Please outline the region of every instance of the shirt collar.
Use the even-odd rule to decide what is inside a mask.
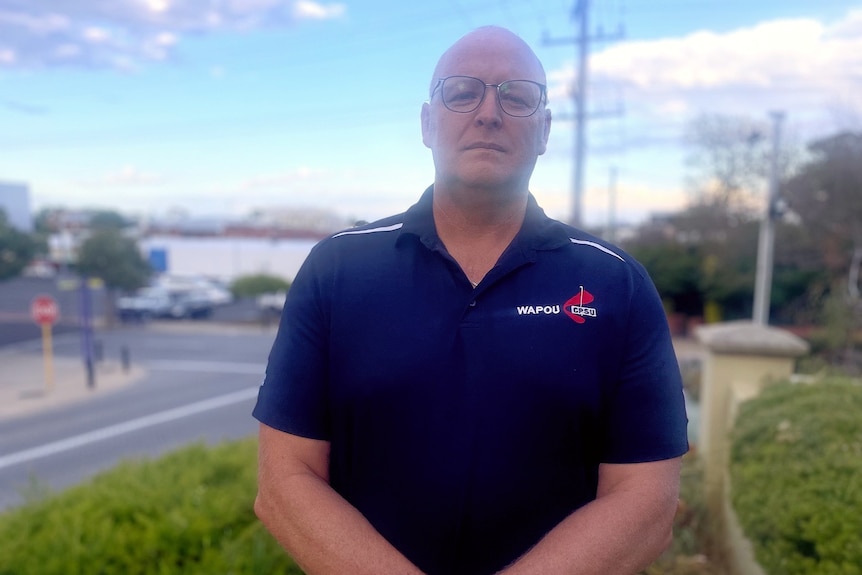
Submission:
[[[524,220],[521,228],[513,241],[521,249],[526,251],[539,250],[551,250],[570,244],[570,236],[564,224],[556,220],[549,218],[538,204],[534,196],[529,192]],[[399,238],[408,235],[417,236],[424,245],[433,248],[440,245],[440,241],[433,218],[433,184],[427,188],[418,201],[405,212],[403,224]]]

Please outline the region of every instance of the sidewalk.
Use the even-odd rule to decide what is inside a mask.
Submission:
[[[141,366],[132,365],[125,372],[118,361],[102,361],[94,366],[94,388],[89,388],[85,366],[81,358],[55,357],[51,359],[52,369],[47,371],[42,352],[26,349],[2,349],[0,353],[0,422],[63,405],[84,401],[95,396],[112,392],[138,381],[147,373]]]
[[[0,347],[0,422],[60,406],[88,400],[95,396],[110,393],[139,381],[147,375],[147,370],[139,363],[132,362],[128,371],[124,371],[119,359],[106,359],[94,365],[94,389],[88,388],[86,370],[81,357],[52,357],[51,381],[49,382],[40,345],[32,340]],[[275,336],[277,324],[261,325],[257,323],[189,322],[164,321],[151,323],[147,329],[179,333],[214,333],[230,335],[241,335],[250,331],[270,333]]]

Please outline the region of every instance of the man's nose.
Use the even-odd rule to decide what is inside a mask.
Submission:
[[[498,101],[498,97],[497,90],[492,88],[488,87],[483,100],[480,104],[475,113],[476,114],[475,121],[481,125],[500,125],[503,113]]]

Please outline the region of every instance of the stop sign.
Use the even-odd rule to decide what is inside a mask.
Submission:
[[[37,324],[44,325],[52,325],[59,319],[59,305],[53,298],[47,295],[39,295],[32,300],[30,309],[32,318]]]

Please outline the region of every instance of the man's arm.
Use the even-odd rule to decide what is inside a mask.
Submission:
[[[502,571],[499,575],[628,575],[637,573],[652,563],[671,544],[673,519],[677,508],[681,457],[654,462],[631,464],[604,464],[600,465],[597,499],[574,512],[553,529],[514,564]]]
[[[376,531],[363,515],[330,487],[328,479],[329,442],[287,434],[261,423],[259,435],[259,455],[258,492],[254,507],[257,515],[282,546],[308,575],[342,575],[346,573],[360,575],[422,575],[420,571]]]

